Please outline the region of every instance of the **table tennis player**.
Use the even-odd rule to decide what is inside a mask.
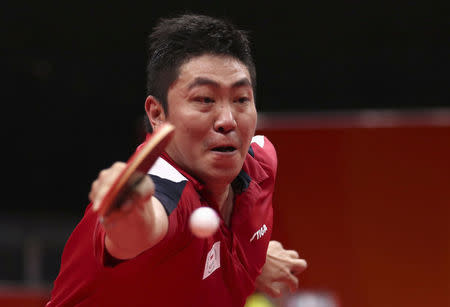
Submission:
[[[145,177],[121,206],[101,220],[93,209],[102,199],[126,164],[119,162],[101,172],[93,184],[89,196],[91,201],[84,216],[71,235],[62,254],[61,267],[47,306],[243,306],[247,297],[255,291],[255,287],[272,295],[278,295],[279,291],[272,286],[275,281],[282,281],[294,291],[298,284],[296,275],[305,269],[305,263],[295,251],[287,251],[277,242],[270,242],[273,224],[272,196],[274,189],[277,166],[276,149],[265,136],[254,136],[257,120],[255,104],[256,72],[247,35],[228,21],[201,15],[188,14],[160,20],[150,36],[147,88],[148,92],[145,107],[150,132],[168,121],[175,126],[173,138]],[[188,221],[192,211],[203,206],[212,207],[220,215],[220,226],[214,234],[206,238],[198,238],[189,230]]]

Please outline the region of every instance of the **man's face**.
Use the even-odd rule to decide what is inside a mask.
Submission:
[[[166,149],[170,157],[189,173],[206,184],[229,184],[237,175],[241,169],[256,127],[257,115],[250,76],[247,67],[235,58],[213,55],[203,55],[191,59],[180,67],[178,79],[168,89],[168,113],[165,118],[174,125],[176,129],[172,140]]]

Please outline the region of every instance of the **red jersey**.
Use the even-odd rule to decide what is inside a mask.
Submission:
[[[241,171],[232,184],[235,194],[235,201],[229,226],[221,219],[218,231],[211,237],[202,239],[195,237],[189,229],[188,222],[191,213],[198,207],[209,206],[216,210],[203,196],[204,185],[185,172],[164,153],[158,160],[149,172],[155,184],[155,197],[161,201],[168,215],[169,227],[166,236],[156,245],[132,259],[121,261],[116,261],[110,257],[104,247],[105,231],[89,205],[83,218],[71,235],[66,245],[62,256],[60,273],[55,281],[51,297],[46,307],[62,306],[243,306],[247,297],[255,290],[255,279],[260,273],[265,262],[267,249],[272,230],[272,197],[275,181],[277,162],[275,149],[268,139],[262,136],[255,136],[253,140]]]

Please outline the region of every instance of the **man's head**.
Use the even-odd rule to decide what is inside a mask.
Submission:
[[[256,92],[256,72],[251,53],[250,44],[245,32],[236,28],[234,25],[224,20],[202,15],[186,14],[175,18],[161,19],[154,29],[149,38],[150,42],[149,51],[149,60],[147,68],[147,95],[152,95],[160,102],[166,113],[168,110],[167,95],[170,85],[177,79],[180,66],[192,58],[198,56],[205,54],[226,55],[235,58],[244,64],[247,68],[249,72],[254,92]],[[148,130],[151,131],[151,126],[147,125]]]
[[[156,72],[160,79],[152,75],[149,82],[149,93],[145,106],[150,125],[154,128],[167,120],[176,126],[172,142],[165,148],[170,157],[185,170],[214,189],[213,185],[224,187],[237,176],[242,167],[256,127],[257,116],[254,98],[255,69],[251,57],[247,39],[244,34],[229,24],[209,17],[188,15],[179,18],[162,21],[152,35],[154,52],[149,65],[149,73]]]

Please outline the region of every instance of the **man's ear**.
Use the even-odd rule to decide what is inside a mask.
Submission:
[[[159,125],[166,121],[166,117],[164,109],[162,105],[155,97],[150,95],[151,96],[148,96],[145,102],[145,108],[147,116],[151,125],[154,131]]]

